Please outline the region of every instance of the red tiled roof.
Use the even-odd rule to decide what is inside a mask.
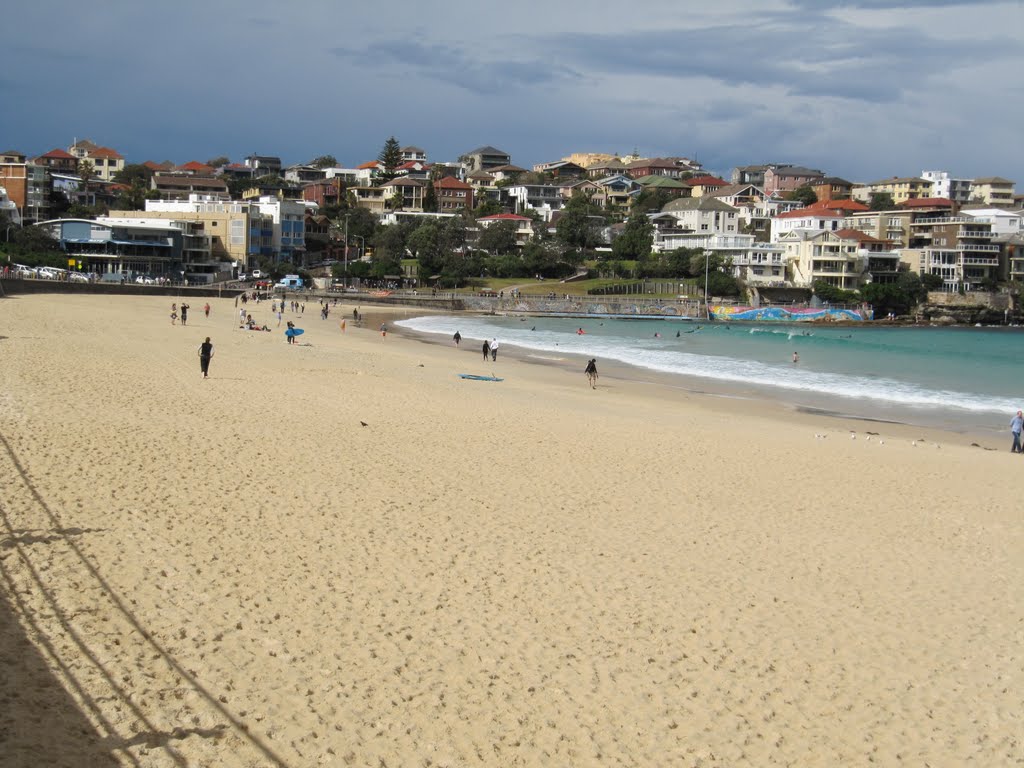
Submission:
[[[66,151],[56,148],[40,156],[44,158],[63,159],[75,159],[75,157]]]
[[[863,243],[884,243],[889,241],[882,240],[869,235],[859,230],[846,228],[835,231],[836,235],[844,239],[851,240],[856,240]]]
[[[708,175],[693,177],[683,182],[691,186],[725,186],[729,183],[721,179]]]
[[[483,217],[477,220],[479,221],[499,221],[503,220],[514,221],[531,221],[530,218],[512,214],[497,214]]]
[[[900,207],[908,208],[931,207],[938,207],[951,208],[954,204],[950,199],[944,198],[911,198],[899,204]]]
[[[379,162],[375,160],[358,165],[357,168],[358,170],[367,169],[375,169],[379,167]]]
[[[810,206],[779,214],[774,218],[779,219],[785,219],[809,217],[824,218],[845,218],[844,213],[828,210],[814,209]]]
[[[191,161],[178,167],[178,170],[187,171],[193,171],[205,174],[212,174],[214,170],[212,167],[197,161]]]
[[[806,208],[812,210],[832,211],[861,212],[870,210],[870,207],[858,201],[846,199],[840,200],[817,201]]]
[[[122,155],[114,150],[106,147],[98,147],[88,152],[89,157],[102,158],[123,159]]]
[[[472,189],[471,185],[449,176],[441,179],[435,183],[435,187],[454,189]]]

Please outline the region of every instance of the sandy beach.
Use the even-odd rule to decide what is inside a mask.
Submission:
[[[477,344],[435,344],[352,324],[352,304],[340,304],[327,321],[307,302],[299,345],[287,345],[267,302],[250,309],[273,333],[240,331],[234,300],[191,301],[188,328],[170,324],[170,298],[45,295],[0,299],[0,766],[662,766],[1017,765],[1023,761],[1024,461],[1003,442],[971,447],[971,438],[895,425],[842,421],[761,402],[695,395],[609,366],[593,391],[579,368],[530,364],[505,348],[496,363],[483,365]],[[209,335],[215,350],[208,381],[201,378],[197,347]],[[464,381],[457,374],[494,372],[503,382]]]

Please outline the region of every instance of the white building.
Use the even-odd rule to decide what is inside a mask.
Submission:
[[[980,223],[991,223],[991,232],[996,236],[1024,234],[1024,213],[1010,211],[1000,208],[969,208],[961,210],[961,216],[968,217]]]
[[[932,190],[931,197],[947,199],[959,204],[963,204],[969,201],[973,181],[969,179],[953,179],[947,171],[923,171],[920,177],[932,183]]]
[[[0,215],[6,215],[11,224],[17,226],[22,226],[22,221],[21,214],[16,204],[9,199],[6,189],[0,185]]]

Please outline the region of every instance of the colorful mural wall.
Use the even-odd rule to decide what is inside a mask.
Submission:
[[[725,306],[720,305],[709,308],[712,320],[729,321],[777,321],[781,322],[842,321],[860,322],[873,319],[873,310],[865,305],[860,309],[763,307]]]

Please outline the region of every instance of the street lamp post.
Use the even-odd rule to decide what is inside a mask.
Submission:
[[[345,214],[344,255],[344,268],[343,287],[347,290],[348,268],[348,230],[350,214]]]
[[[705,259],[705,284],[704,289],[705,305],[706,319],[710,322],[709,299],[708,295],[709,275],[709,266],[711,251],[704,251]]]

